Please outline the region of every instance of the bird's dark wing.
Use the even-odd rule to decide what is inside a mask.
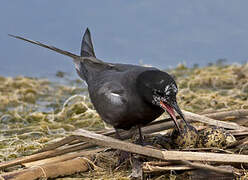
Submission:
[[[126,91],[122,85],[116,82],[106,82],[100,87],[97,93],[99,97],[99,99],[103,99],[108,102],[108,104],[115,106],[120,106],[124,105],[127,101]]]
[[[91,86],[91,85],[88,87],[92,103],[93,103],[95,108],[100,115],[103,120],[113,126],[116,126],[120,119],[126,111],[128,100],[127,94],[127,90],[120,84],[117,82],[106,81],[102,83],[100,82],[95,85]]]

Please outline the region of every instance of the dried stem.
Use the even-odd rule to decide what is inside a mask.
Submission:
[[[146,147],[123,141],[118,140],[110,137],[105,136],[81,129],[76,132],[80,137],[82,140],[102,146],[110,147],[112,148],[139,154],[144,155],[151,157],[156,158],[163,160],[171,160],[169,161],[178,160],[203,161],[209,162],[242,163],[248,163],[248,155],[230,154],[213,153],[201,152],[193,152],[167,151],[163,151]]]
[[[233,123],[229,122],[220,121],[206,117],[205,116],[196,114],[191,112],[185,111],[183,109],[183,112],[187,121],[188,120],[196,121],[212,125],[219,127],[225,128],[228,129],[247,129],[246,127],[238,125],[237,123]]]
[[[41,165],[39,166],[34,166],[28,169],[17,171],[12,172],[4,174],[1,174],[1,177],[6,180],[25,180],[29,179],[30,180],[34,180],[40,178],[54,178],[58,176],[70,175],[75,173],[78,172],[84,172],[88,170],[89,168],[89,161],[85,158],[74,158],[76,159],[69,160],[67,161],[54,163]]]
[[[84,151],[86,150],[78,152],[77,152],[66,154],[60,156],[56,156],[51,158],[48,158],[32,162],[22,164],[26,167],[39,166],[40,166],[40,165],[53,163],[60,162],[68,160],[75,158],[84,156],[88,156],[95,155],[95,154],[105,150],[105,148],[99,148],[97,149],[92,150]]]

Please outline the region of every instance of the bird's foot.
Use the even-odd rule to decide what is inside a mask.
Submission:
[[[134,144],[137,144],[143,146],[152,146],[153,144],[145,139],[142,135],[142,138],[140,135],[139,138],[133,141]]]
[[[133,142],[136,144],[143,146],[152,146],[152,143],[145,141],[145,139],[141,132],[141,128],[139,126],[138,128],[139,136],[138,137],[134,135],[133,138]]]

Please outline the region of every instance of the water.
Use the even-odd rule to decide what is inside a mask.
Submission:
[[[248,26],[247,22],[248,14],[247,9],[248,1],[227,1],[223,0],[215,1],[209,1],[205,0],[201,1],[192,0],[188,1],[169,1],[159,0],[155,2],[146,0],[130,1],[116,1],[112,0],[100,1],[86,1],[76,0],[72,2],[64,0],[25,1],[25,3],[17,0],[3,1],[0,8],[0,24],[1,28],[0,35],[0,75],[9,76],[23,75],[27,76],[44,77],[52,77],[59,70],[65,71],[75,78],[76,74],[71,61],[69,58],[18,40],[13,39],[7,36],[8,33],[19,35],[53,45],[66,50],[79,54],[82,35],[87,26],[90,28],[97,57],[106,61],[139,64],[139,62],[152,65],[163,69],[173,67],[180,63],[184,63],[188,66],[192,66],[195,64],[206,65],[210,62],[214,62],[218,59],[223,58],[227,59],[227,63],[232,63],[236,62],[241,63],[247,62],[248,56],[247,50],[248,48]]]

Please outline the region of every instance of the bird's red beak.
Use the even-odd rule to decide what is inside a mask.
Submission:
[[[170,115],[174,122],[178,130],[179,132],[180,130],[179,125],[178,125],[176,117],[174,110],[174,108],[165,103],[161,101],[160,100],[160,104],[163,109],[166,110],[169,115]]]

